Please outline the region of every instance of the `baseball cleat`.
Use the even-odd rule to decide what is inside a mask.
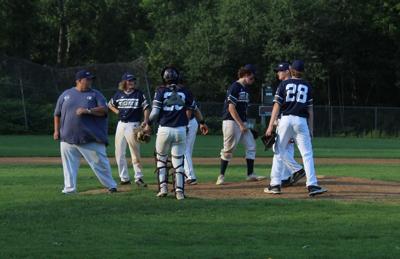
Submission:
[[[130,185],[131,183],[131,181],[130,180],[124,181],[121,180],[120,185]]]
[[[223,185],[224,183],[224,175],[219,175],[217,181],[216,180],[216,185]]]
[[[293,176],[291,176],[286,179],[281,181],[281,187],[287,187],[292,186],[293,182]]]
[[[157,193],[157,197],[166,197],[168,195],[168,191],[166,187],[161,187],[159,192]]]
[[[176,198],[177,200],[181,200],[185,199],[185,196],[183,192],[179,191],[177,191],[176,194]]]
[[[280,185],[276,185],[274,186],[268,185],[265,189],[264,187],[264,191],[265,193],[276,194],[281,194],[281,187]]]
[[[306,176],[306,171],[305,173],[304,169],[300,169],[299,171],[295,172],[292,176],[292,185],[296,183],[301,179]]]
[[[136,180],[135,181],[136,185],[139,187],[147,187],[147,184],[140,178]]]
[[[259,181],[264,179],[267,178],[263,176],[259,176],[253,173],[251,174],[246,177],[246,181]]]
[[[324,189],[323,187],[312,185],[311,185],[307,187],[309,194],[309,196],[313,197],[313,196],[321,194],[328,191],[326,190],[328,189]]]
[[[186,184],[191,185],[197,185],[197,179],[188,179],[184,182],[186,182]]]
[[[108,191],[109,193],[113,193],[117,192],[117,188],[109,188]]]

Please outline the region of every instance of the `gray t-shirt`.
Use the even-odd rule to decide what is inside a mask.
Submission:
[[[76,115],[76,110],[80,107],[89,109],[100,106],[107,107],[106,99],[99,91],[92,89],[82,92],[78,91],[74,86],[72,88],[65,90],[58,99],[54,113],[54,116],[60,117],[60,140],[72,144],[83,144],[93,142],[108,144],[107,132],[108,130],[108,121],[106,116],[100,117],[88,114]]]

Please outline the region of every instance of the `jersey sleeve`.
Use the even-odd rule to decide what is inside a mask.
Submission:
[[[306,105],[309,106],[313,106],[313,89],[310,85],[309,87],[309,90],[308,91]]]
[[[142,109],[144,110],[148,108],[149,108],[149,104],[146,97],[142,92],[141,95],[140,100]]]
[[[163,99],[163,92],[161,87],[159,87],[155,93],[153,101],[153,108],[160,109],[162,109]]]
[[[111,99],[110,98],[109,104],[110,104],[115,107],[118,108],[118,102],[116,101],[118,98],[118,93],[117,91]]]
[[[282,105],[284,100],[285,94],[285,85],[282,83],[280,83],[276,91],[273,102],[275,103],[279,103],[277,104]]]
[[[97,107],[107,107],[107,101],[103,94],[102,94],[98,91],[96,91],[96,99]]]
[[[227,93],[227,102],[230,103],[231,103],[236,106],[237,102],[238,102],[239,94],[240,89],[239,88],[236,84],[232,84],[228,90]]]
[[[54,113],[54,116],[60,117],[61,115],[61,111],[64,100],[64,94],[61,94],[58,99],[56,105]]]

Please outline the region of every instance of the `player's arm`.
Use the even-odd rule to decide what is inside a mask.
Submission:
[[[108,112],[107,103],[106,99],[100,92],[96,92],[95,99],[96,97],[96,107],[91,108],[87,107],[88,108],[80,107],[76,110],[76,114],[79,116],[84,115],[95,116],[99,117],[103,117],[107,116]]]
[[[60,117],[58,116],[54,116],[54,129],[53,138],[54,140],[58,140],[60,137]]]
[[[159,87],[159,89],[156,92],[154,97],[153,99],[153,103],[151,111],[149,117],[149,123],[150,125],[158,120],[161,108],[162,108],[163,100],[163,94]]]
[[[98,107],[90,108],[83,108],[81,107],[76,110],[76,114],[80,116],[81,115],[90,115],[100,117],[106,116],[108,112],[108,110],[106,106],[96,106]]]
[[[273,107],[272,111],[271,116],[268,127],[265,133],[266,136],[270,136],[272,134],[275,121],[276,121],[280,112],[280,104],[276,102],[275,102],[273,106]]]
[[[236,109],[236,107],[233,103],[229,103],[228,106],[228,110],[232,117],[236,122],[239,125],[241,132],[244,132],[248,130],[241,119]]]
[[[194,111],[195,117],[199,124],[200,130],[203,135],[207,135],[209,130],[208,131],[208,126],[206,124],[203,116],[199,108],[196,105],[196,109]]]
[[[308,119],[308,125],[311,139],[312,137],[313,139],[313,121],[314,119],[313,106],[308,106],[308,112],[309,116]]]
[[[116,114],[119,114],[119,109],[116,107],[115,106],[113,103],[114,102],[113,99],[111,99],[108,104],[108,108],[113,112]]]

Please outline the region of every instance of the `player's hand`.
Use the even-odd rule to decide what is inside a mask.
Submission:
[[[271,127],[269,126],[266,131],[265,134],[267,136],[271,136],[273,131],[273,127]]]
[[[240,125],[240,127],[239,125],[241,133],[243,133],[247,132],[248,128],[244,125]]]
[[[150,126],[146,123],[144,123],[144,125],[143,129],[145,133],[150,134],[151,134],[151,130],[152,131]]]
[[[205,124],[200,124],[200,130],[202,135],[207,135],[209,131],[208,126],[204,123]]]
[[[60,139],[59,138],[59,131],[54,131],[53,135],[53,139],[56,140]]]
[[[81,116],[79,115],[88,114],[88,110],[85,108],[80,107],[80,109],[79,107],[76,111],[76,115]]]

